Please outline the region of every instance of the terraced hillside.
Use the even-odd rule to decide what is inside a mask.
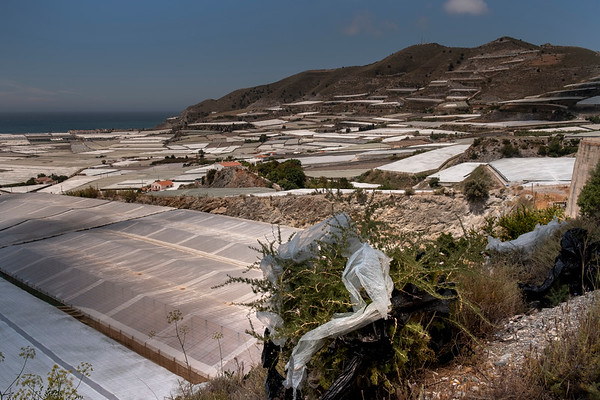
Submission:
[[[215,117],[224,112],[264,109],[302,101],[323,102],[334,106],[348,99],[348,95],[357,96],[355,103],[370,104],[373,98],[395,107],[412,110],[425,110],[433,107],[453,109],[462,107],[467,101],[470,107],[480,107],[562,89],[567,85],[572,85],[600,76],[600,56],[597,52],[581,48],[556,46],[548,44],[538,46],[508,37],[504,37],[475,48],[448,47],[433,43],[408,47],[370,65],[336,68],[338,69],[305,71],[276,82],[256,87],[236,90],[217,100],[210,99],[189,107],[176,119],[168,121],[166,125],[183,125]]]

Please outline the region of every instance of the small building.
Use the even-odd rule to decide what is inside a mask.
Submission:
[[[158,191],[165,190],[169,188],[173,187],[173,182],[169,180],[165,180],[163,181],[156,181],[151,184],[150,189],[152,191]]]
[[[221,170],[227,168],[232,168],[241,167],[242,165],[240,162],[236,161],[228,161],[224,162],[216,163],[215,166],[217,170]]]

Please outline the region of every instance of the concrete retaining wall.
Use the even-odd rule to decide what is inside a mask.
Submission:
[[[577,200],[580,193],[589,178],[591,173],[600,160],[600,139],[596,138],[592,138],[588,139],[584,139],[580,142],[572,177],[568,202],[566,212],[568,216],[574,218],[579,214],[579,208],[577,205]]]

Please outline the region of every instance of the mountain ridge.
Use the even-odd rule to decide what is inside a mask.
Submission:
[[[208,99],[186,108],[170,125],[183,125],[205,120],[211,115],[242,110],[256,110],[301,101],[330,101],[338,97],[355,93],[363,93],[400,102],[403,108],[421,111],[431,106],[419,103],[429,99],[439,103],[457,93],[469,93],[469,96],[453,96],[462,100],[469,100],[471,104],[480,106],[534,95],[560,89],[566,85],[578,83],[600,75],[600,53],[585,48],[545,44],[539,46],[509,37],[502,37],[477,47],[449,47],[434,43],[412,45],[368,65],[302,71],[272,83],[236,90],[218,99]],[[394,93],[394,89],[407,91],[414,90],[410,95]]]

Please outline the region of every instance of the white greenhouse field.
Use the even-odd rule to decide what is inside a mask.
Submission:
[[[571,180],[575,161],[575,157],[561,158],[505,158],[494,161],[488,164],[505,178],[509,182],[514,184],[519,183],[535,182],[542,184],[568,184]]]
[[[255,296],[247,285],[239,284],[213,289],[226,280],[228,275],[241,276],[246,267],[258,259],[259,254],[250,248],[275,238],[278,229],[268,224],[194,211],[47,194],[0,195],[0,271],[67,305],[79,310],[100,324],[115,337],[127,338],[165,359],[183,363],[183,356],[174,338],[174,326],[167,324],[167,313],[179,309],[184,315],[183,323],[191,329],[186,340],[186,350],[194,371],[201,377],[215,377],[222,368],[235,371],[238,361],[248,366],[260,362],[260,349],[255,339],[244,332],[250,328],[247,308],[235,304],[252,300]],[[288,237],[295,230],[282,227],[282,237]],[[259,277],[261,272],[253,271],[245,277]],[[213,339],[216,332],[224,335],[220,341]],[[158,333],[152,340],[149,335],[152,330]]]
[[[453,145],[442,148],[415,155],[401,160],[378,167],[378,170],[395,172],[410,173],[417,173],[439,169],[448,160],[465,152],[471,145]]]
[[[457,165],[440,171],[428,176],[427,179],[434,178],[439,178],[440,183],[457,183],[461,182],[469,176],[475,169],[481,165],[485,165],[485,163],[471,162],[465,162]]]
[[[18,356],[21,347],[31,346],[36,352],[35,358],[27,362],[24,373],[35,374],[45,378],[55,364],[65,370],[74,370],[82,361],[91,364],[93,369],[90,376],[83,379],[78,391],[85,399],[96,400],[117,400],[121,399],[144,400],[157,397],[162,399],[174,392],[179,377],[165,369],[142,357],[61,311],[8,282],[0,278],[0,335],[2,339],[0,349],[6,358],[0,367],[0,390],[4,391],[18,374],[23,364],[23,359]],[[73,376],[75,382],[79,381],[79,377]]]

